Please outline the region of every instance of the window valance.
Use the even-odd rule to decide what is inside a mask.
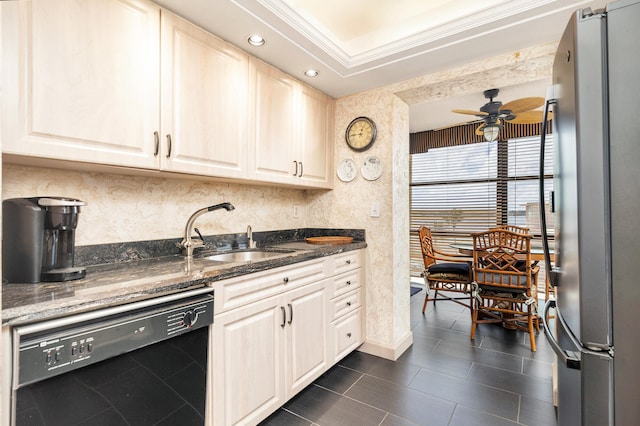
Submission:
[[[432,148],[437,148],[485,142],[483,135],[478,135],[475,133],[478,123],[470,123],[437,130],[432,130],[413,133],[410,134],[410,154],[414,154],[426,152]],[[500,134],[500,139],[506,140],[540,135],[542,130],[542,123],[528,124],[515,124],[506,122]],[[546,133],[551,134],[551,122],[549,122]]]

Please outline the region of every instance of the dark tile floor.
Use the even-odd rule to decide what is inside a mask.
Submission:
[[[395,426],[418,425],[480,426],[519,425],[543,426],[556,424],[551,382],[553,353],[542,332],[537,337],[537,353],[530,352],[528,334],[488,324],[479,325],[474,343],[469,339],[470,317],[468,310],[451,302],[438,302],[436,307],[430,302],[425,316],[421,312],[424,290],[411,298],[411,322],[414,344],[395,362],[355,351],[296,396],[261,425],[287,426],[310,425],[328,426],[367,425]]]

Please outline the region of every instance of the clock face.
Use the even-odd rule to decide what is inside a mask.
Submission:
[[[350,123],[346,130],[345,138],[349,147],[356,151],[363,151],[370,148],[375,140],[376,136],[376,130],[375,123],[370,119],[366,117],[358,117]]]

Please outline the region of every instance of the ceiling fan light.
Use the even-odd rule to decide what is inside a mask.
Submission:
[[[485,140],[490,142],[496,140],[500,131],[500,125],[496,124],[488,124],[483,127],[483,135],[485,139]]]

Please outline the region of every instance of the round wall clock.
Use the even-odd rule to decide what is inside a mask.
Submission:
[[[348,146],[355,151],[364,151],[370,148],[373,144],[376,138],[376,127],[374,121],[367,117],[357,117],[349,124],[346,130],[345,137]]]

